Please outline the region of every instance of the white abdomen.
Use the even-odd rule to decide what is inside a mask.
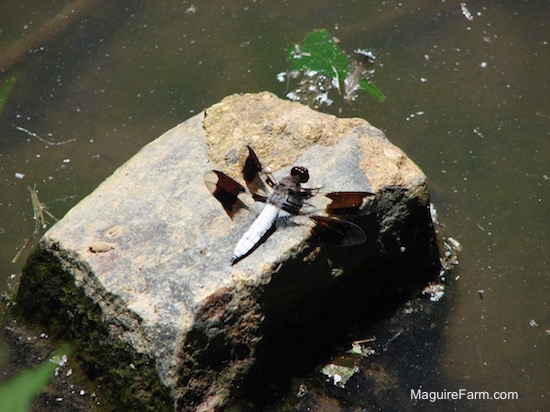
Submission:
[[[280,212],[280,208],[270,203],[266,203],[264,208],[245,234],[240,239],[235,248],[231,260],[231,264],[235,263],[246,255],[257,245],[267,232],[275,223]]]

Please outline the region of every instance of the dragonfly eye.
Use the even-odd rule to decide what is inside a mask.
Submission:
[[[300,166],[296,166],[291,169],[291,176],[297,176],[299,180],[300,183],[304,183],[308,181],[309,179],[309,173],[307,168]]]

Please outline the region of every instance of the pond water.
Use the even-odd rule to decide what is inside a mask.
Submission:
[[[550,404],[549,232],[550,154],[550,47],[549,10],[546,1],[498,2],[413,1],[271,2],[256,1],[200,2],[168,1],[161,2],[54,1],[43,3],[24,1],[0,3],[0,82],[15,75],[15,83],[0,119],[0,290],[8,290],[11,279],[19,273],[27,253],[14,265],[11,260],[35,228],[28,186],[37,185],[39,198],[59,218],[144,145],[172,127],[232,93],[270,91],[283,98],[288,91],[276,75],[286,70],[286,49],[316,28],[326,28],[348,53],[357,48],[370,49],[377,58],[374,82],[388,98],[381,104],[363,93],[353,102],[338,101],[323,109],[343,117],[362,117],[384,131],[392,142],[403,149],[429,176],[432,200],[448,233],[461,242],[460,265],[447,284],[447,295],[430,310],[446,312],[444,321],[438,320],[438,341],[408,348],[429,360],[429,344],[437,345],[428,372],[409,373],[410,381],[400,381],[401,398],[424,382],[422,390],[516,391],[520,400],[507,402],[488,400],[474,404],[481,410],[536,410]],[[465,410],[471,405],[460,399],[435,402],[439,410]],[[425,400],[419,407],[428,408],[435,404]],[[434,382],[446,382],[444,389]]]

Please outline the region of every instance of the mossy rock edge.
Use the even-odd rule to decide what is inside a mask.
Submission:
[[[45,327],[50,337],[67,341],[71,343],[74,355],[89,379],[95,384],[101,387],[102,395],[109,399],[114,410],[153,410],[158,411],[171,410],[173,403],[169,388],[161,384],[155,369],[154,360],[145,354],[141,354],[111,336],[107,324],[103,321],[100,308],[75,285],[73,277],[64,269],[56,256],[37,246],[27,261],[23,269],[19,288],[16,299],[21,317],[33,325]]]

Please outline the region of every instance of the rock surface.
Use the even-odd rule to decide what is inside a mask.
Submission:
[[[259,385],[269,384],[272,378],[293,374],[293,365],[308,353],[315,355],[334,342],[350,314],[373,306],[436,275],[439,263],[429,211],[429,195],[425,174],[399,149],[391,144],[382,132],[361,119],[340,119],[278,98],[269,93],[231,96],[164,134],[144,148],[76,206],[44,235],[38,250],[25,266],[18,297],[21,307],[29,313],[41,311],[41,305],[49,306],[48,316],[38,320],[61,325],[60,334],[77,340],[82,359],[92,366],[124,407],[152,404],[145,390],[136,401],[133,384],[157,389],[149,395],[168,410],[209,410],[226,406],[241,395],[249,396]],[[328,191],[359,190],[376,192],[376,197],[366,204],[357,222],[369,236],[365,245],[348,248],[318,248],[307,243],[308,229],[305,225],[292,225],[279,229],[249,256],[234,266],[228,264],[234,246],[254,217],[253,213],[234,223],[204,186],[203,175],[209,169],[222,170],[240,182],[237,151],[247,143],[253,147],[261,161],[279,176],[288,172],[290,164],[308,166],[311,178],[307,186],[320,187]],[[54,285],[50,279],[52,271],[58,274]]]

